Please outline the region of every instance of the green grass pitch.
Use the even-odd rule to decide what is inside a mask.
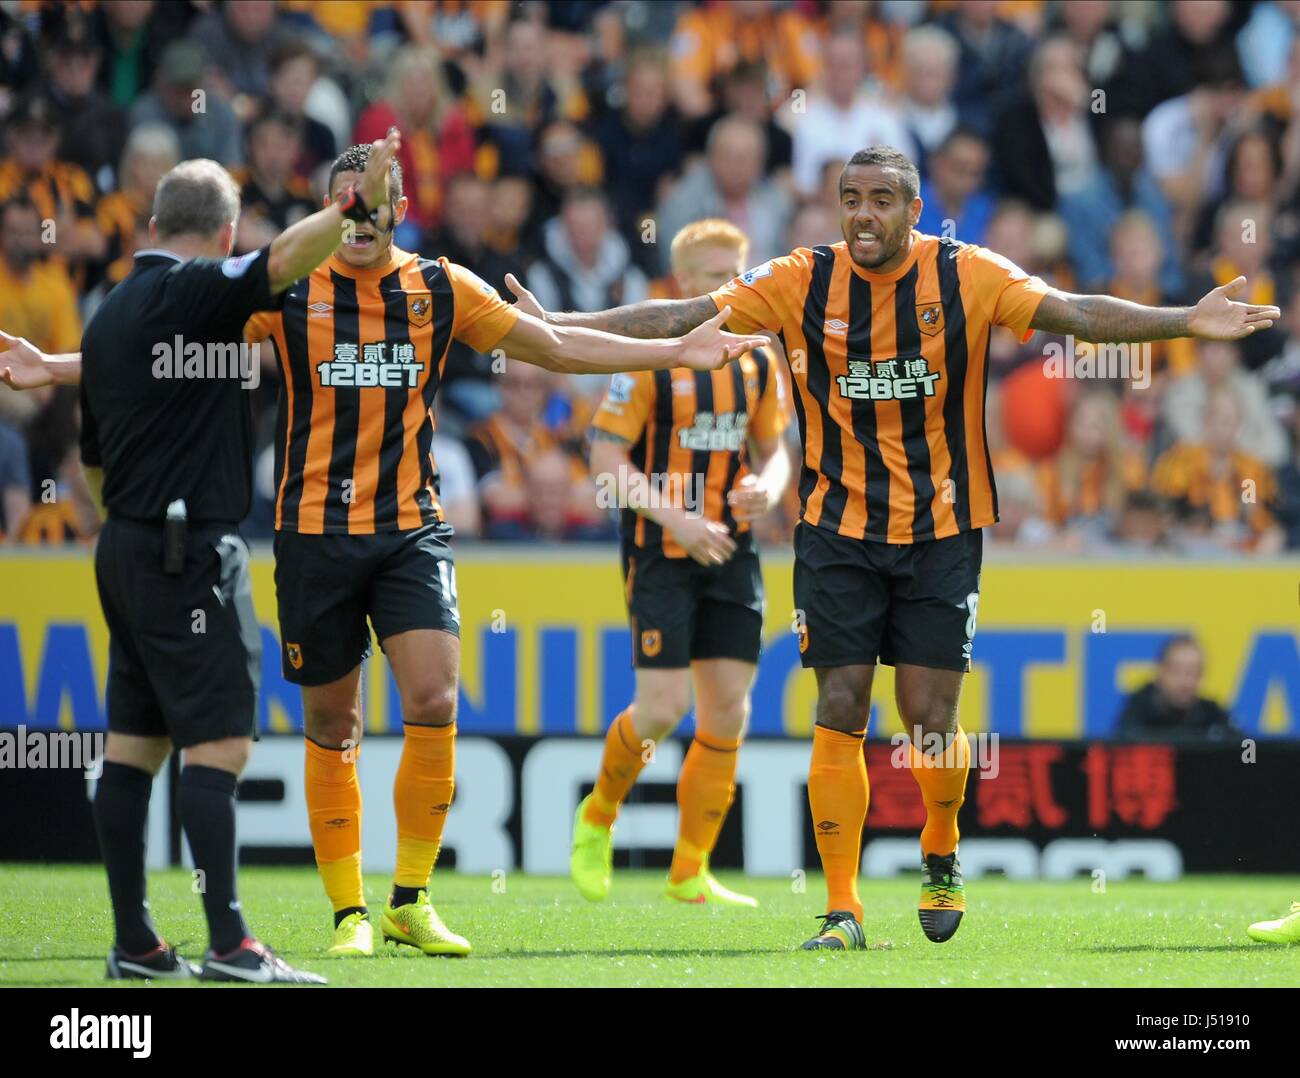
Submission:
[[[245,868],[241,873],[241,896],[254,929],[287,957],[343,986],[1293,986],[1300,977],[1300,947],[1267,946],[1248,940],[1244,927],[1253,920],[1281,915],[1300,894],[1300,877],[1192,876],[1172,885],[1122,880],[1095,894],[1091,879],[1049,883],[982,879],[967,885],[971,910],[953,941],[935,946],[922,937],[915,912],[918,880],[862,881],[869,952],[848,954],[796,953],[795,946],[814,932],[823,893],[820,876],[809,876],[804,894],[786,880],[748,880],[735,873],[720,873],[724,883],[759,896],[761,909],[732,911],[670,904],[660,899],[661,873],[619,871],[610,901],[597,906],[584,903],[566,879],[512,875],[499,880],[436,872],[433,899],[448,926],[470,938],[476,953],[464,960],[426,958],[411,949],[383,946],[372,959],[326,959],[330,920],[318,877],[310,868]],[[111,929],[105,882],[99,866],[0,865],[0,986],[100,986]],[[206,943],[200,905],[183,870],[150,874],[151,900],[156,924],[185,954],[198,958]],[[372,904],[382,898],[387,880],[374,875],[366,882]]]

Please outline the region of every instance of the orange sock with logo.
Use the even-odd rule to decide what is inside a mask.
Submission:
[[[394,803],[397,826],[397,865],[394,877],[395,888],[425,889],[440,849],[441,838],[454,790],[454,754],[456,727],[453,723],[443,726],[405,725],[403,749],[394,784]]]
[[[956,734],[946,748],[930,753],[923,752],[914,745],[909,746],[909,766],[919,786],[927,812],[927,819],[921,834],[922,857],[931,853],[946,855],[954,851],[959,840],[958,813],[963,803],[970,762],[970,748],[966,733],[958,726]]]
[[[677,786],[677,800],[679,811],[679,831],[670,871],[670,882],[678,883],[697,874],[713,849],[734,797],[735,787],[734,781],[740,741],[713,741],[697,732],[683,762]]]
[[[646,749],[632,722],[633,706],[629,705],[611,724],[607,732],[599,774],[591,797],[587,803],[583,816],[585,822],[608,829],[613,825],[621,804],[645,765]]]
[[[304,781],[310,828],[317,866],[334,911],[366,906],[362,874],[361,847],[362,796],[355,763],[359,747],[348,750],[326,748],[306,738]]]
[[[826,877],[828,895],[826,911],[849,910],[861,922],[863,910],[858,890],[858,874],[862,845],[862,833],[869,801],[869,787],[863,747],[864,731],[846,734],[816,724],[814,730],[808,789],[817,847]]]

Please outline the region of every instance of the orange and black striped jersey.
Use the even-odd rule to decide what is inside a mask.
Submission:
[[[461,340],[477,351],[489,351],[511,330],[518,315],[491,287],[462,266],[393,249],[388,265],[358,270],[333,257],[287,291],[282,310],[262,313],[250,320],[244,333],[249,342],[272,340],[284,382],[277,416],[275,528],[309,534],[339,533],[364,534],[411,529],[443,520],[437,496],[437,472],[431,449],[435,397],[451,339]]]
[[[1277,498],[1277,485],[1272,469],[1248,453],[1234,450],[1218,468],[1210,450],[1202,444],[1177,443],[1158,457],[1152,470],[1151,488],[1158,495],[1190,508],[1206,511],[1212,523],[1220,525],[1241,524],[1257,535],[1271,528],[1276,523],[1272,510]]]
[[[910,254],[893,273],[873,273],[853,264],[845,243],[801,249],[752,269],[711,294],[717,307],[732,306],[729,329],[744,333],[765,329],[780,333],[789,363],[804,450],[799,486],[802,520],[849,537],[900,543],[942,538],[997,522],[997,499],[985,432],[984,408],[990,327],[1003,324],[1027,340],[1030,322],[1049,286],[987,249],[913,232]]]
[[[725,524],[733,534],[749,531],[748,523],[735,521],[726,496],[747,473],[747,438],[766,440],[779,436],[789,422],[782,377],[772,352],[761,348],[716,371],[704,372],[685,368],[614,375],[593,420],[593,428],[631,442],[630,461],[667,497],[679,497],[683,507],[697,509],[708,519]],[[659,525],[629,509],[622,510],[621,525],[622,538],[638,547],[661,547],[667,557],[686,557],[686,551]]]

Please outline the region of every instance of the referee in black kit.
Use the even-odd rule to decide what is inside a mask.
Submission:
[[[108,959],[108,977],[324,984],[324,978],[291,967],[254,937],[244,920],[236,890],[235,790],[256,730],[261,639],[252,609],[247,550],[236,529],[250,508],[253,431],[246,383],[257,378],[256,367],[240,361],[243,325],[254,312],[278,307],[286,289],[326,259],[340,243],[349,218],[391,227],[384,179],[400,142],[396,130],[371,153],[362,181],[332,206],[298,222],[262,250],[231,258],[240,204],[239,188],[224,168],[209,159],[183,162],[161,178],[149,227],[153,246],[136,254],[133,270],[100,305],[82,336],[82,466],[108,517],[94,554],[98,589],[110,636],[105,761],[93,808],[113,906],[117,937]],[[211,944],[201,970],[165,943],[151,922],[146,899],[144,838],[152,781],[174,747],[184,752],[178,792],[179,816],[197,867]]]

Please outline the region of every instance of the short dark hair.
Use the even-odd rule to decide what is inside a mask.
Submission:
[[[345,171],[363,173],[367,166],[371,147],[370,143],[359,143],[348,147],[332,163],[327,182],[327,189],[332,192],[334,182],[338,174]],[[390,177],[391,197],[395,200],[401,198],[403,193],[403,179],[401,167],[395,156],[390,165]]]
[[[1203,654],[1203,650],[1195,636],[1187,633],[1180,633],[1171,636],[1164,641],[1158,652],[1158,663],[1164,663],[1172,651],[1178,647],[1189,646],[1193,647]]]
[[[310,59],[319,71],[322,66],[322,60],[315,48],[304,39],[290,37],[279,42],[271,49],[268,60],[268,66],[271,73],[275,73],[286,64],[304,58]]]
[[[915,164],[904,154],[890,146],[873,146],[854,153],[844,167],[873,165],[893,169],[899,173],[901,189],[909,202],[918,197],[920,185],[919,173]]]

